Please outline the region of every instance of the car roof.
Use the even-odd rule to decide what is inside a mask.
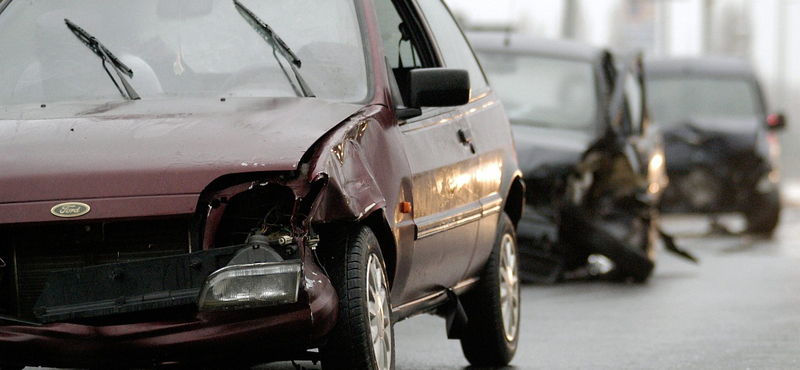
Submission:
[[[727,77],[735,77],[756,78],[752,67],[747,61],[740,58],[730,57],[696,57],[694,58],[649,58],[645,60],[645,73],[649,76],[675,76],[679,75],[692,76]]]
[[[593,62],[601,61],[608,51],[605,49],[572,41],[553,39],[542,39],[513,33],[493,32],[470,32],[466,35],[476,52],[500,52],[546,56],[557,58]]]

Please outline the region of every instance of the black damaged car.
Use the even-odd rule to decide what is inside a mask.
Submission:
[[[654,267],[655,242],[659,236],[658,215],[655,205],[667,182],[663,167],[663,156],[658,138],[648,123],[640,58],[625,59],[619,66],[608,50],[565,41],[532,39],[520,35],[477,33],[469,36],[488,78],[502,99],[512,125],[520,165],[526,184],[526,209],[518,229],[521,275],[524,280],[538,282],[591,278],[643,281],[649,277]]]
[[[661,209],[666,212],[697,213],[709,214],[714,222],[721,213],[742,213],[746,221],[746,232],[770,236],[778,224],[781,208],[779,189],[779,162],[780,148],[776,132],[786,126],[783,114],[768,115],[764,98],[757,78],[748,62],[731,58],[695,58],[647,60],[647,86],[653,119],[662,128],[664,136],[666,166],[670,184],[662,200]]]

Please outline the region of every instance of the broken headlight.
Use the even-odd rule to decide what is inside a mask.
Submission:
[[[271,306],[296,302],[298,298],[301,268],[301,263],[298,259],[293,261],[258,263],[227,266],[211,274],[206,280],[201,290],[198,301],[198,306],[201,311],[238,309]]]

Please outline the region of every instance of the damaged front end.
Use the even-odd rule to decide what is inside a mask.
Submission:
[[[298,358],[330,331],[336,319],[337,296],[313,253],[319,240],[306,220],[318,190],[295,172],[277,175],[235,175],[215,181],[201,194],[196,212],[192,215],[133,219],[4,226],[0,231],[4,241],[0,247],[0,345],[2,365],[98,367],[110,363],[142,366],[203,361],[230,361],[226,353],[235,351],[243,363],[258,360]],[[264,346],[272,348],[265,359]],[[42,353],[33,359],[29,353]]]
[[[524,244],[528,246],[522,253],[523,265],[529,265],[523,276],[527,281],[540,282],[594,278],[647,280],[654,266],[653,239],[657,224],[653,210],[646,193],[647,183],[631,166],[628,158],[616,148],[613,142],[601,141],[588,150],[577,163],[544,181],[539,177],[526,178],[526,182],[533,184],[530,188],[539,188],[540,193],[556,195],[547,203],[531,203],[526,212],[527,230],[521,228],[520,234]],[[533,239],[524,237],[526,232],[535,235]],[[529,192],[529,199],[537,197]]]
[[[758,121],[706,120],[692,120],[679,125],[665,132],[666,151],[669,174],[675,186],[669,188],[661,205],[664,212],[681,212],[717,214],[747,210],[758,196],[777,192],[779,175],[777,167],[777,158],[778,154],[774,153],[777,143],[769,143],[768,136],[757,129]],[[730,126],[739,130],[734,131]]]
[[[602,279],[606,280],[645,282],[654,270],[657,240],[662,239],[667,250],[694,261],[694,257],[677,247],[672,238],[659,229],[657,203],[667,182],[664,172],[664,153],[657,136],[650,131],[641,68],[641,58],[637,57],[616,75],[608,110],[609,123],[596,138],[587,141],[580,154],[561,155],[561,161],[538,166],[525,177],[528,188],[526,214],[519,231],[520,244],[527,247],[521,250],[522,278],[531,282],[553,282],[563,280]]]
[[[560,210],[561,224],[559,231],[561,253],[564,257],[564,269],[562,277],[567,279],[599,277],[609,279],[632,279],[636,281],[644,281],[649,277],[654,267],[655,253],[654,245],[657,215],[646,193],[648,187],[644,178],[633,167],[629,158],[612,148],[605,148],[600,151],[590,151],[576,168],[576,175],[571,180],[572,186],[570,190],[571,201]]]

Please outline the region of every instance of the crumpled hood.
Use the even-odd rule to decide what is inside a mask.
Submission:
[[[746,119],[726,119],[716,118],[714,119],[692,119],[685,122],[674,125],[669,128],[664,128],[663,132],[664,138],[668,145],[670,141],[681,140],[691,144],[700,145],[712,141],[717,141],[725,146],[728,150],[736,152],[753,148],[759,132],[762,123],[755,119],[750,120]]]
[[[296,169],[302,156],[318,138],[360,109],[360,105],[332,103],[316,99],[292,98],[238,98],[229,100],[211,99],[131,101],[109,103],[69,103],[13,109],[9,106],[0,109],[0,204],[56,200],[77,200],[122,197],[198,194],[213,180],[225,174],[258,171],[282,171]]]
[[[763,134],[762,122],[755,119],[730,119],[715,118],[711,119],[693,119],[663,128],[665,151],[668,167],[677,167],[699,161],[721,161],[739,155],[751,153],[757,155],[757,141]]]
[[[516,125],[512,125],[513,132],[518,155],[520,169],[526,178],[530,176],[532,172],[543,167],[572,167],[579,163],[585,151],[591,146],[594,138],[589,131],[567,130]]]

